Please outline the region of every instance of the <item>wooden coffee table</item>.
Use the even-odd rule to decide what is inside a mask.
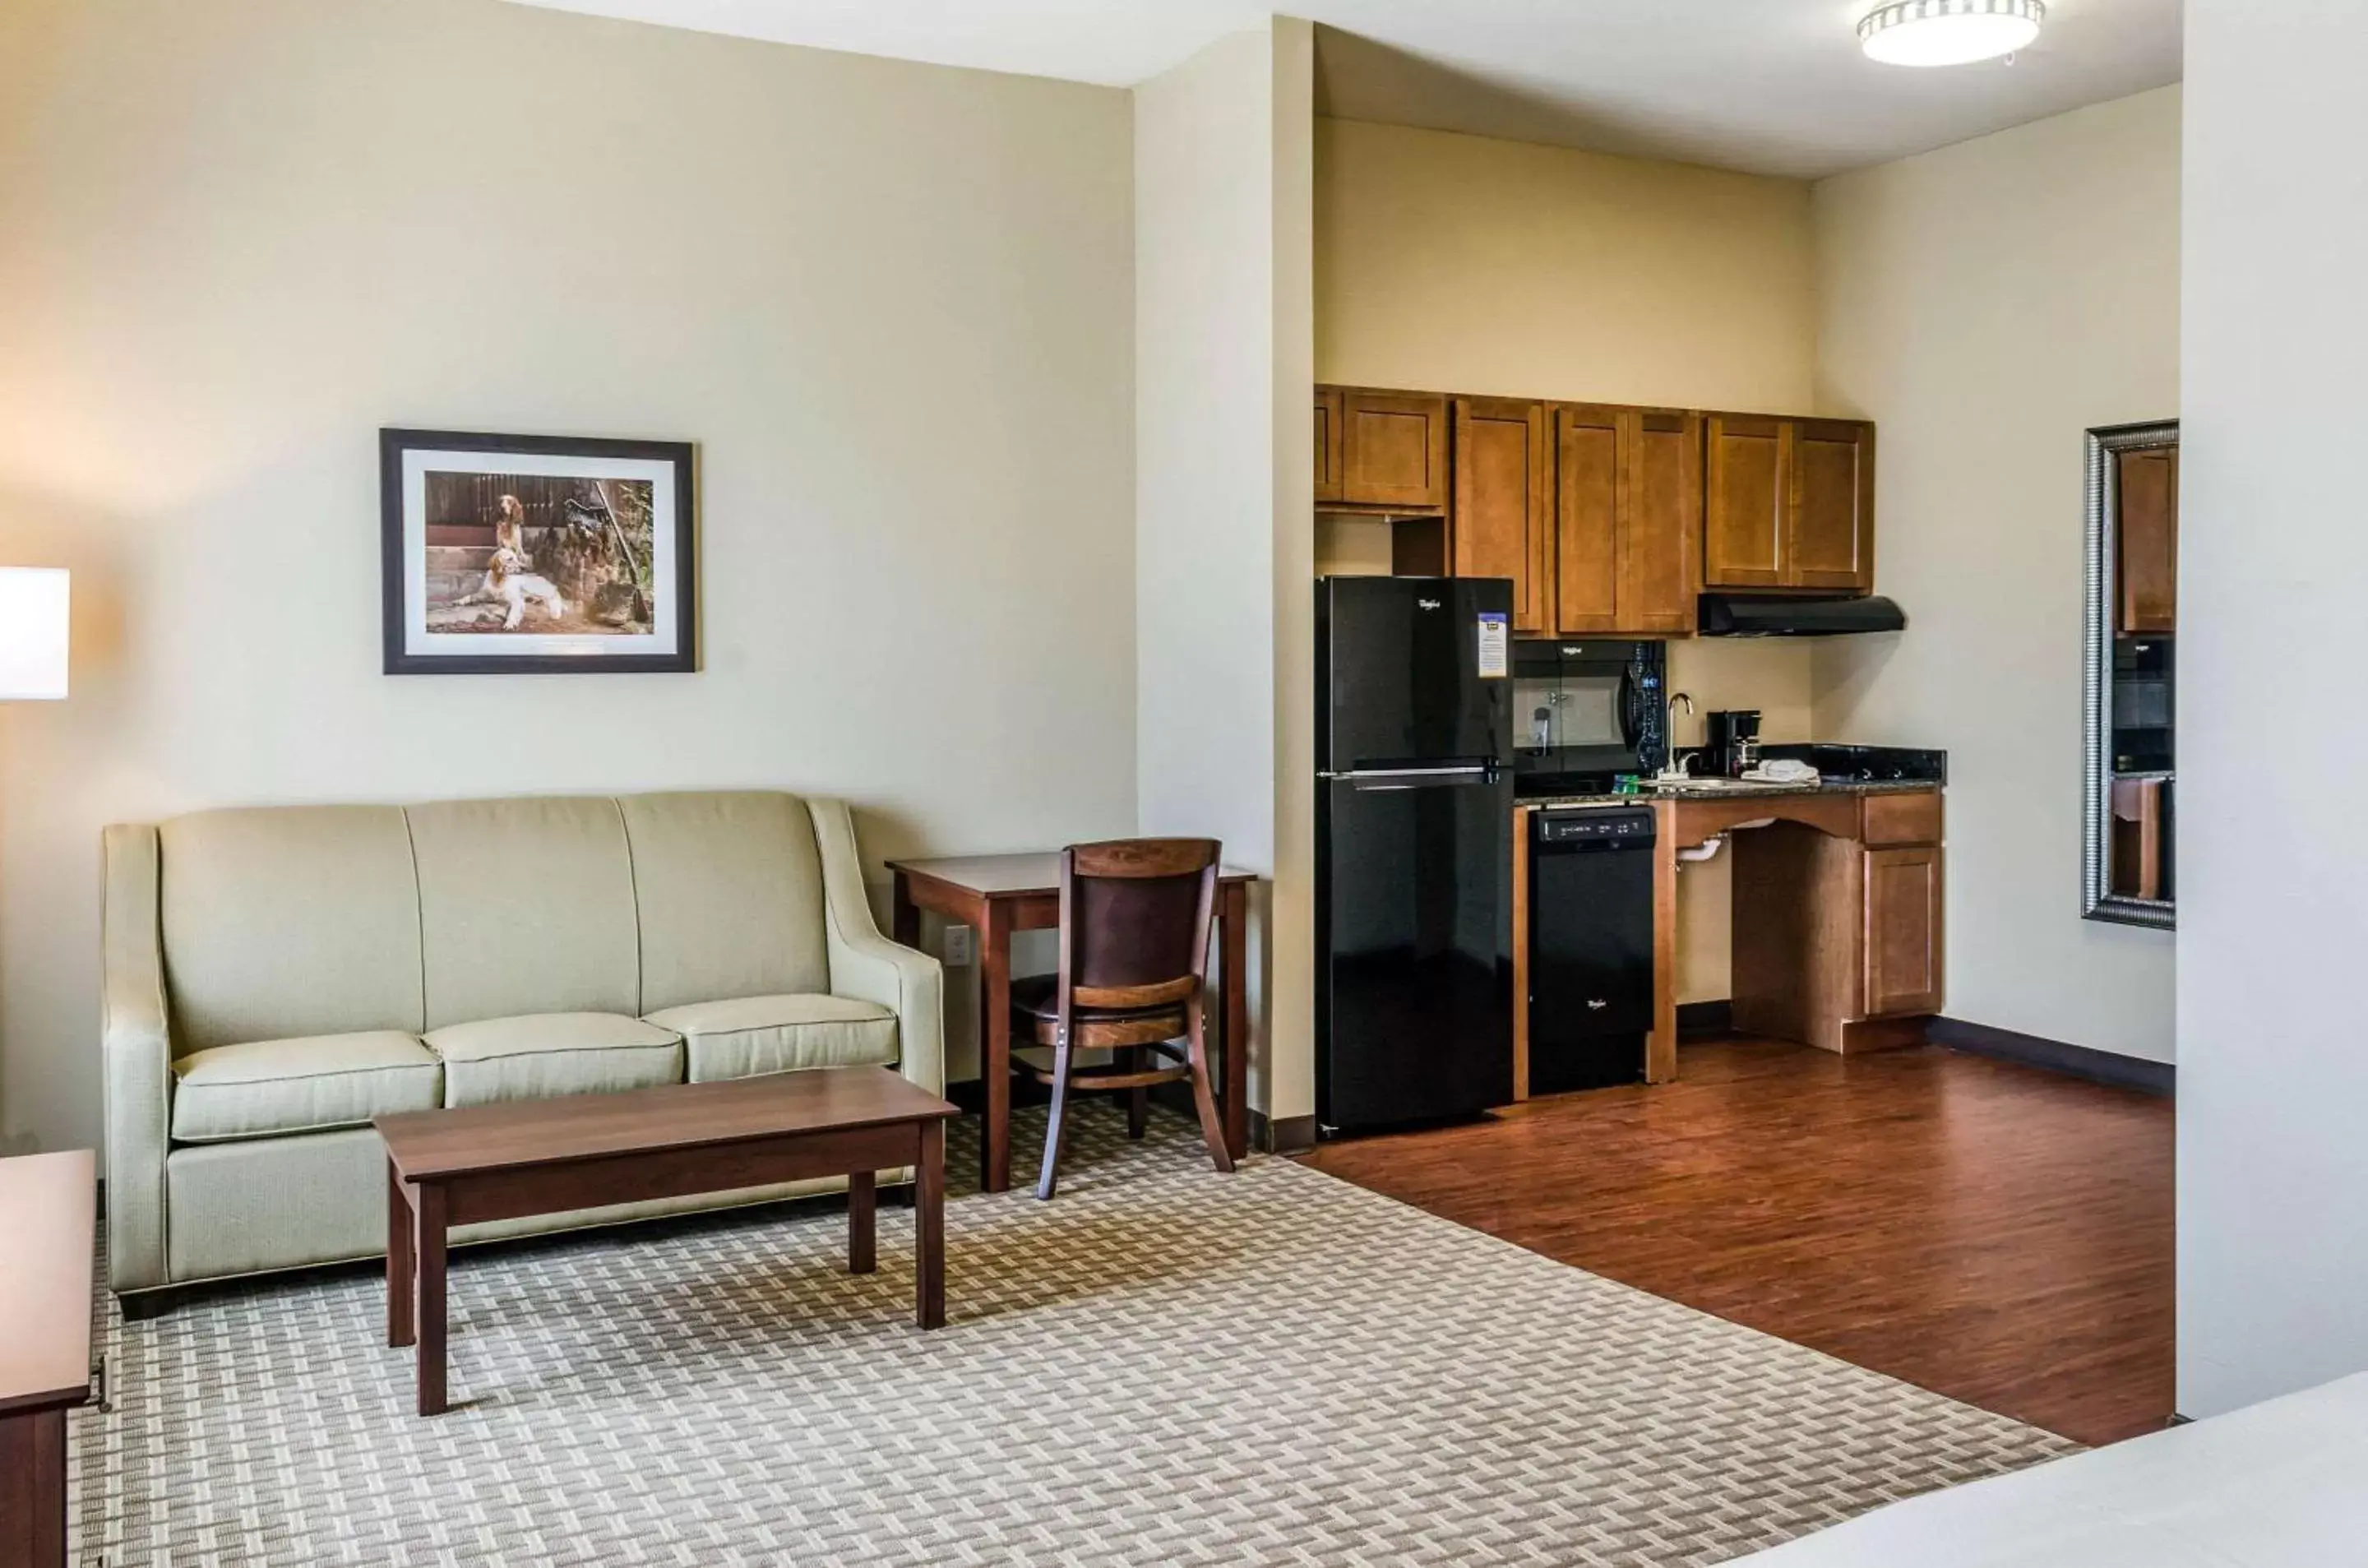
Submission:
[[[863,1274],[874,1268],[876,1172],[911,1165],[916,1171],[916,1320],[924,1330],[943,1325],[943,1125],[959,1108],[882,1067],[856,1067],[783,1073],[746,1079],[398,1114],[375,1119],[389,1156],[388,1343],[399,1348],[417,1342],[417,1411],[430,1416],[447,1409],[446,1267],[448,1232],[453,1226],[833,1176],[848,1178],[849,1271]]]

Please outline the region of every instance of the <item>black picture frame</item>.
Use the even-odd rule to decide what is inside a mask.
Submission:
[[[497,434],[399,427],[381,428],[382,670],[385,675],[690,674],[699,668],[698,578],[694,444],[687,442]],[[674,645],[669,652],[607,652],[585,638],[586,650],[554,654],[493,655],[459,651],[419,653],[410,647],[407,595],[410,564],[406,537],[405,456],[422,450],[548,459],[575,457],[663,464],[671,469],[672,515],[653,519],[653,544],[660,536],[671,540]]]

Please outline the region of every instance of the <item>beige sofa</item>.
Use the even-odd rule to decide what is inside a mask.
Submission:
[[[382,1153],[369,1120],[380,1113],[656,1085],[840,1064],[885,1063],[933,1092],[942,1089],[941,974],[936,960],[882,938],[868,904],[846,805],[777,793],[734,792],[225,810],[105,831],[103,1030],[109,1282],[128,1301],[167,1286],[383,1254],[386,1205]],[[845,1185],[831,1179],[461,1229],[466,1240],[780,1198]]]

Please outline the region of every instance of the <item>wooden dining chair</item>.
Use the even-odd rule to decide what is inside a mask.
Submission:
[[[1069,1099],[1074,1091],[1123,1091],[1129,1095],[1128,1136],[1144,1136],[1150,1085],[1189,1079],[1206,1146],[1218,1171],[1234,1169],[1213,1098],[1208,1064],[1204,1006],[1210,934],[1220,858],[1220,844],[1205,839],[1133,839],[1071,846],[1061,852],[1059,972],[1011,983],[1015,1028],[1051,1051],[1049,1070],[1015,1052],[1017,1064],[1053,1091],[1037,1198],[1049,1200],[1054,1192]],[[1078,1067],[1078,1051],[1110,1051],[1107,1067]]]

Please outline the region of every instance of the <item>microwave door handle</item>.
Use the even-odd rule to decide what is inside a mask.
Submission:
[[[1623,747],[1633,751],[1638,745],[1641,734],[1641,717],[1637,686],[1632,666],[1623,666],[1621,674],[1618,701]]]

